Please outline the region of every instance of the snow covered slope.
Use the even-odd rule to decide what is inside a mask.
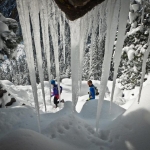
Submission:
[[[35,149],[38,150],[49,150],[50,148],[56,150],[64,149],[69,150],[84,150],[82,149],[91,150],[150,150],[150,145],[149,141],[150,137],[150,109],[150,105],[149,101],[150,93],[149,94],[150,85],[148,82],[143,89],[140,105],[139,103],[138,105],[136,96],[139,89],[132,91],[124,93],[126,98],[128,93],[131,97],[132,93],[135,94],[132,102],[133,104],[126,111],[122,108],[115,104],[112,105],[112,114],[109,114],[109,101],[104,101],[100,121],[100,130],[97,134],[95,131],[95,123],[97,104],[97,100],[94,100],[82,103],[83,106],[81,112],[79,113],[72,114],[72,105],[71,100],[66,102],[60,111],[52,111],[56,113],[46,112],[48,113],[41,112],[40,116],[41,134],[38,133],[37,118],[34,107],[28,106],[13,106],[10,108],[0,109],[0,150],[9,150],[10,148],[13,150],[21,149],[26,150],[26,149],[31,150]],[[64,85],[64,92],[71,95],[70,85],[67,81],[65,83],[61,83]],[[27,87],[19,87],[21,89],[26,91]],[[15,96],[19,97],[19,91],[17,91]],[[40,92],[40,85],[38,85],[38,89]],[[83,92],[82,97],[83,99],[86,95],[85,96]],[[45,82],[45,86],[47,85]],[[69,96],[67,99],[69,100]],[[85,91],[86,94],[86,88]]]
[[[112,106],[112,112],[111,114],[109,113],[110,103],[109,101],[104,101],[102,108],[102,111],[100,119],[100,129],[106,129],[108,125],[120,115],[125,112],[125,109],[124,109],[113,103]],[[94,127],[95,127],[95,121],[97,110],[97,100],[92,100],[94,101],[89,101],[86,103],[85,104],[82,109],[79,115],[82,118],[86,120],[87,120],[88,123]]]
[[[150,135],[150,105],[149,101],[150,95],[149,88],[150,90],[150,85],[147,85],[143,90],[140,104],[136,103],[138,102],[136,100],[129,109],[120,117],[114,122],[111,124],[110,125],[109,135],[109,139],[111,142],[111,148],[114,150],[149,150],[150,148],[150,141],[149,143]]]
[[[0,140],[0,149],[3,150],[36,150],[76,150],[75,148],[68,144],[65,144],[59,141],[54,140],[50,140],[50,139],[38,133],[31,130],[20,129],[20,130],[15,131],[7,135]]]

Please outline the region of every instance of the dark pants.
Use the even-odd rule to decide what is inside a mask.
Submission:
[[[58,106],[57,105],[59,102],[57,97],[54,97],[54,105],[55,103],[57,109]]]

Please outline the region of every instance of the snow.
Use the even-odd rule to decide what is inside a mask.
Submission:
[[[129,19],[130,23],[133,23],[136,19],[138,15],[137,13],[129,12]]]
[[[58,150],[63,148],[67,150],[68,149],[74,149],[79,150],[83,149],[92,150],[97,150],[101,147],[108,150],[112,149],[113,150],[126,149],[126,147],[133,147],[137,150],[143,146],[143,150],[149,147],[149,126],[150,122],[149,113],[150,113],[149,108],[150,107],[148,102],[149,98],[149,91],[150,85],[149,79],[144,86],[144,88],[142,92],[141,103],[137,105],[138,88],[134,90],[130,91],[124,91],[125,96],[124,99],[128,98],[128,102],[124,106],[126,105],[127,111],[124,109],[113,103],[112,104],[112,114],[109,114],[109,101],[104,101],[102,108],[100,120],[100,130],[96,135],[95,128],[95,119],[97,111],[97,106],[98,100],[93,100],[85,103],[79,113],[72,114],[72,105],[70,101],[66,101],[63,108],[59,111],[47,112],[41,112],[40,117],[41,130],[42,134],[37,133],[38,129],[36,117],[36,113],[35,109],[27,104],[24,106],[18,106],[22,103],[6,108],[0,109],[0,149],[10,149],[10,145],[12,149],[24,149],[33,150],[33,148],[38,150],[51,148]],[[15,87],[11,82],[7,81],[1,81],[2,84],[9,89],[8,87],[13,87],[16,94],[18,98],[21,97],[20,92],[17,88],[20,88],[20,90],[25,92],[30,86],[19,86]],[[70,97],[66,97],[66,99],[71,100],[71,85],[72,81],[69,79],[64,79],[61,84],[64,88],[62,96],[66,96],[66,92],[70,93]],[[82,81],[82,99],[87,95],[83,95],[88,91],[88,86],[85,90],[86,81]],[[44,82],[48,92],[49,90],[49,82]],[[108,88],[111,89],[112,83],[111,81],[108,85]],[[38,87],[38,94],[41,89],[40,84],[36,87]],[[94,84],[99,83],[98,81],[94,81]],[[128,96],[133,94],[134,92],[135,96]],[[19,98],[17,101],[21,101]],[[78,99],[78,104],[80,101]],[[118,92],[118,94],[122,94]],[[40,95],[42,96],[42,92]]]
[[[25,90],[21,88],[21,89],[15,86],[10,82],[6,80],[1,80],[0,83],[1,84],[4,86],[2,87],[8,91],[5,95],[4,100],[5,98],[5,104],[10,101],[11,97],[13,97],[19,100],[20,101],[15,103],[18,103],[15,105],[20,105],[18,104],[23,103],[21,104],[26,103],[29,105],[28,99],[28,95],[26,91],[23,91]],[[25,87],[29,89],[27,90],[31,89],[31,87],[29,88],[30,87]],[[11,94],[11,96],[8,96],[8,94]]]
[[[149,91],[150,85],[147,85],[143,90],[141,98],[141,102],[139,105],[136,100],[132,105],[123,115],[119,120],[118,118],[118,123],[113,123],[111,126],[113,130],[110,130],[110,137],[114,137],[112,139],[113,143],[112,144],[112,149],[131,149],[138,150],[142,149],[146,150],[150,148],[149,137],[150,139],[150,129],[149,131],[150,119],[149,117],[150,113],[149,108],[150,106],[148,100],[149,102]]]
[[[143,149],[148,150],[150,146],[149,140],[150,136],[149,124],[150,126],[149,93],[150,86],[149,77],[142,91],[146,61],[149,51],[149,47],[144,56],[140,93],[138,93],[139,88],[130,91],[122,90],[118,82],[116,86],[108,81],[109,72],[114,43],[117,32],[119,39],[115,47],[120,50],[122,49],[124,38],[123,38],[126,21],[122,15],[127,13],[122,12],[123,8],[128,11],[127,7],[129,2],[130,1],[118,0],[107,1],[107,12],[106,19],[107,25],[106,38],[105,53],[103,65],[101,81],[93,81],[94,85],[100,86],[99,87],[100,96],[93,100],[86,102],[88,89],[86,81],[82,81],[81,87],[80,89],[82,60],[83,50],[80,54],[80,48],[82,48],[84,44],[84,38],[79,36],[81,33],[83,27],[81,23],[82,19],[79,19],[74,22],[69,22],[71,29],[71,66],[72,80],[64,79],[61,84],[63,88],[63,92],[61,98],[65,98],[65,104],[59,103],[59,106],[56,110],[50,102],[51,101],[49,96],[51,92],[49,86],[49,81],[43,83],[41,78],[41,83],[37,85],[35,78],[35,72],[30,24],[29,12],[30,10],[32,24],[37,23],[37,27],[33,25],[34,34],[36,29],[37,37],[39,36],[39,20],[32,21],[35,19],[32,15],[32,7],[33,3],[28,1],[21,0],[17,0],[18,9],[22,30],[29,69],[31,82],[31,86],[14,86],[11,82],[5,81],[1,81],[2,87],[8,91],[1,99],[2,103],[8,101],[12,96],[18,101],[9,107],[0,109],[0,148],[5,150],[10,149],[26,149],[31,150],[35,149],[39,150],[44,149],[52,149],[56,150],[63,149],[69,150],[74,149],[78,150],[82,149],[93,150],[139,150]],[[55,4],[49,1],[47,6],[47,1],[41,0],[39,2],[40,11],[38,7],[34,7],[33,11],[37,11],[36,18],[40,12],[44,49],[48,60],[49,60],[48,70],[50,70],[49,33],[48,27],[50,27],[55,57],[55,61],[57,81],[59,86],[59,66],[58,23],[61,18],[61,13],[55,6]],[[129,14],[129,21],[132,27],[126,36],[134,35],[138,31],[143,32],[144,26],[142,25],[136,28],[137,24],[135,21],[138,16],[139,5],[134,3],[131,7],[132,11]],[[97,21],[98,6],[89,16],[93,15],[94,20],[91,20],[88,26],[90,31],[84,35],[86,35],[97,28],[94,26]],[[135,53],[135,48],[133,43],[131,46],[124,49],[128,56],[129,61],[133,60]],[[119,65],[120,52],[117,57],[115,53],[115,75]],[[109,115],[110,96],[110,92],[116,104],[112,103],[112,111]],[[40,49],[38,52],[38,65],[42,61]],[[43,98],[46,100],[47,106],[47,112],[44,112]],[[141,103],[137,105],[137,100],[141,95]],[[104,26],[102,22],[99,31],[101,31]],[[94,33],[92,39],[92,48],[94,41]],[[39,70],[42,78],[42,67]],[[122,26],[124,26],[122,32],[120,32]],[[8,97],[8,93],[11,93],[11,97]],[[118,28],[119,34],[117,31],[118,24],[120,27]],[[116,82],[116,75],[113,80]],[[40,38],[38,38],[35,43],[39,41]],[[146,48],[143,47],[143,53]],[[135,66],[132,70],[136,70]],[[21,105],[25,103],[25,107]],[[50,71],[49,72],[49,80],[50,78]],[[91,57],[92,59],[92,50],[91,52]],[[96,128],[95,125],[95,119],[96,121]],[[93,22],[93,28],[91,28]],[[90,64],[92,60],[90,58]]]
[[[108,110],[109,110],[109,108],[110,102],[105,100],[103,104],[102,110],[100,118],[100,129],[102,130],[107,129],[107,126],[115,119],[120,115],[125,112],[125,109],[120,107],[117,107],[119,106],[113,103],[112,104],[112,110],[113,110],[111,114],[110,114]],[[95,125],[95,118],[97,111],[97,106],[98,100],[94,100],[92,101],[87,102],[89,103],[85,103],[80,113],[79,112],[79,116],[83,119],[84,119],[90,123],[90,124],[94,129]]]
[[[48,138],[38,133],[31,130],[24,129],[20,129],[16,131],[14,131],[11,133],[2,138],[0,142],[0,149],[11,150],[9,149],[16,150],[20,150],[18,149],[27,150],[27,149],[29,150],[33,149],[40,150],[42,149],[47,150],[53,149],[54,150],[60,150],[62,149],[69,150],[71,149],[76,150],[73,148],[68,144],[68,145],[58,141],[51,140]]]
[[[144,1],[141,0],[134,0],[138,3],[140,4]]]
[[[132,9],[133,7],[134,12],[136,12],[140,9],[140,5],[138,4],[132,4]]]
[[[142,26],[144,25],[140,25],[140,26],[134,29],[133,29],[125,34],[127,35],[125,36],[129,36],[134,34],[139,31],[142,32],[144,27]]]
[[[112,103],[112,112],[110,115],[108,109],[111,102],[104,100],[101,113],[99,128],[100,126],[100,131],[96,133],[95,130],[95,121],[97,110],[97,106],[98,100],[94,100],[86,102],[86,99],[85,99],[88,89],[86,81],[82,81],[81,91],[76,108],[81,111],[77,113],[72,114],[71,91],[71,87],[72,83],[71,79],[63,79],[60,86],[63,86],[63,91],[62,96],[65,100],[64,106],[59,105],[60,109],[59,111],[53,108],[49,102],[47,106],[49,112],[40,111],[40,116],[41,134],[37,133],[38,129],[36,113],[35,109],[29,104],[34,101],[30,94],[32,94],[32,90],[31,86],[14,86],[11,82],[7,81],[1,81],[1,83],[7,90],[10,93],[15,97],[18,103],[11,106],[7,108],[0,109],[0,149],[10,149],[14,150],[19,149],[26,149],[31,150],[35,149],[39,150],[52,148],[53,149],[59,150],[63,148],[67,150],[71,149],[82,150],[80,149],[95,150],[103,149],[110,150],[115,150],[126,149],[128,146],[130,150],[132,146],[136,150],[142,149],[146,150],[150,147],[149,142],[149,131],[150,118],[149,117],[150,113],[149,109],[150,105],[148,101],[149,101],[149,96],[150,81],[148,76],[148,80],[144,83],[144,87],[142,91],[141,102],[139,105],[137,102],[139,87],[133,90],[123,91],[124,95],[124,99],[127,101],[125,105],[121,105],[127,109],[122,108],[116,104]],[[49,82],[44,81],[45,87],[46,98],[48,101],[49,95]],[[38,96],[42,98],[41,85],[37,85],[38,89]],[[116,97],[122,94],[122,90],[118,87],[116,90]],[[112,89],[112,82],[108,82],[108,89]],[[94,85],[98,86],[100,81],[93,81]],[[25,101],[27,101],[25,106],[21,106]],[[84,104],[82,108],[80,108],[80,104]],[[44,109],[43,102],[42,104]]]
[[[136,50],[131,49],[127,51],[129,52],[127,53],[129,61],[132,61],[134,59],[135,51]]]

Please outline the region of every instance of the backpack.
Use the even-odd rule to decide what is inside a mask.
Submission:
[[[60,86],[60,95],[62,92],[62,86]]]
[[[95,86],[94,85],[95,91],[95,95],[99,95],[98,88]]]

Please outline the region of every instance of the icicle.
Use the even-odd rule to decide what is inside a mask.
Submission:
[[[91,36],[92,32],[93,27],[92,29],[93,23],[93,11],[89,12],[88,11],[87,18],[88,25],[87,23],[88,28],[87,26],[88,30],[87,28],[87,34],[85,38],[85,41],[87,41],[89,36]],[[92,51],[90,50],[89,54],[90,52],[90,62],[89,65],[90,63],[89,70],[89,72],[90,70],[92,62]],[[90,79],[90,75],[91,73],[90,71],[89,73],[88,79],[89,77]],[[86,46],[85,47],[86,49]]]
[[[94,10],[91,12],[92,22],[91,24],[93,24],[89,26],[89,31],[92,26],[92,30],[91,28],[92,31],[91,40],[90,55],[90,67],[89,69],[91,72],[92,68],[91,70],[92,66],[92,63],[93,53],[95,49],[95,40],[97,35],[96,31],[98,27],[98,22],[99,22],[98,18],[99,20],[98,9],[100,7],[96,7],[95,10]],[[90,79],[90,75],[89,73],[89,77]]]
[[[60,12],[59,22],[60,32],[60,43],[59,47],[61,48],[62,47],[63,49],[63,26],[62,13]]]
[[[66,26],[65,23],[66,25],[65,20],[65,14],[63,14],[63,46],[64,60],[64,64],[66,64],[66,56],[65,52],[66,54],[65,45],[65,36],[66,38],[65,34],[66,30],[65,29]]]
[[[34,98],[35,106],[37,112],[38,124],[39,132],[41,132],[40,127],[40,123],[39,106],[37,92],[36,80],[35,73],[34,60],[33,55],[32,42],[30,26],[29,16],[29,12],[27,2],[29,1],[20,0],[15,1],[17,2],[17,7],[20,21],[23,35],[24,42],[27,59],[27,62],[29,70],[30,77],[33,93]]]
[[[140,103],[141,94],[143,86],[144,79],[146,70],[146,65],[147,59],[149,55],[150,51],[150,31],[149,29],[149,33],[148,46],[147,50],[144,54],[144,55],[142,67],[142,75],[140,85],[140,87],[138,99],[138,103]]]
[[[49,22],[50,30],[52,38],[54,49],[55,62],[56,70],[56,74],[58,86],[59,95],[59,99],[61,99],[60,96],[60,81],[59,66],[59,59],[58,44],[58,25],[60,14],[59,10],[56,9],[58,8],[56,8],[54,3],[50,3],[52,4],[48,6],[51,8],[52,6],[53,10],[53,16],[52,14],[51,16],[52,12],[49,12],[50,14]]]
[[[92,26],[93,18],[92,14],[93,16],[92,12],[90,12],[86,15],[88,15],[88,35],[89,37],[92,31]]]
[[[105,9],[107,5],[106,1],[104,4],[103,2],[100,6],[99,11],[100,9],[99,22],[99,41],[100,41],[105,37],[106,31],[106,16],[105,12],[106,10]]]
[[[118,69],[120,63],[122,50],[124,42],[124,38],[126,29],[127,20],[129,12],[129,10],[130,0],[125,0],[127,1],[121,0],[121,6],[119,18],[119,23],[118,34],[116,47],[114,59],[114,68],[113,83],[111,97],[110,107],[110,111],[111,111],[111,107],[113,99],[114,92],[115,88],[117,75]]]
[[[116,0],[110,0],[112,1],[108,1],[107,7],[108,5],[107,23],[107,32],[106,37],[105,50],[105,54],[103,64],[102,70],[103,70],[101,79],[100,88],[99,87],[100,91],[98,105],[97,110],[96,125],[96,129],[98,132],[99,125],[100,115],[103,102],[106,88],[107,86],[107,81],[109,76],[110,66],[112,54],[114,41],[115,39],[117,26],[118,24],[118,20],[119,8],[120,0],[117,0],[117,3]]]
[[[80,33],[80,52],[79,50],[80,54],[79,52],[80,57],[79,64],[79,91],[78,92],[82,91],[81,90],[82,77],[82,73],[83,61],[85,51],[86,39],[87,35],[88,31],[87,33],[87,26],[88,28],[86,20],[87,21],[88,20],[87,17],[89,16],[85,15],[84,17],[80,19],[80,24],[81,28]]]
[[[48,8],[47,3],[50,1],[48,0],[48,2],[45,0],[40,0],[39,2],[40,10],[40,14],[41,24],[43,39],[44,51],[46,52],[47,62],[48,71],[49,81],[51,80],[51,67],[50,56],[50,52],[49,37],[48,22]],[[50,103],[51,101],[51,85],[49,82],[50,96]]]
[[[97,21],[98,23],[98,7],[96,7],[95,10],[92,11],[93,16],[92,14],[93,18],[92,29],[91,45],[90,52],[90,67],[89,69],[91,72],[92,62],[93,53],[94,49],[95,39],[97,35],[96,36],[96,32],[98,25]]]
[[[37,59],[38,65],[39,74],[41,85],[42,90],[43,98],[45,108],[45,112],[46,110],[45,93],[44,88],[44,80],[42,64],[43,63],[42,58],[41,45],[40,36],[39,15],[39,11],[38,0],[33,0],[35,1],[30,1],[30,10],[29,8],[31,20],[33,29],[34,37],[35,47],[37,55]]]
[[[60,12],[59,22],[60,26],[60,40],[61,46],[63,49],[64,65],[65,63],[65,15],[61,13],[63,12]]]
[[[89,79],[90,77],[91,71],[92,63],[93,49],[93,42],[95,34],[94,33],[94,28],[92,28],[92,35],[91,40],[90,53],[90,64],[89,71],[90,69]]]
[[[79,45],[80,45],[80,19],[77,20],[73,22],[70,22],[71,34],[71,66],[72,82],[72,98],[73,112],[77,111],[75,109],[75,107],[78,99],[78,81],[79,75],[78,77],[79,73],[79,60],[80,56],[79,58],[80,49]]]

